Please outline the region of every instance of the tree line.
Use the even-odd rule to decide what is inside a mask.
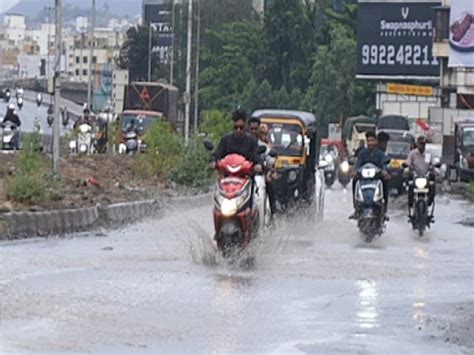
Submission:
[[[327,127],[327,122],[337,122],[342,118],[360,114],[371,114],[374,109],[375,88],[372,83],[356,79],[356,55],[357,0],[272,0],[263,17],[256,13],[252,5],[252,0],[200,0],[201,32],[200,50],[199,105],[202,111],[211,110],[230,111],[239,105],[249,112],[259,108],[279,108],[307,110],[313,112],[321,121],[321,127]],[[148,27],[140,26],[127,31],[128,39],[121,51],[119,66],[130,69],[130,79],[135,80],[147,79],[148,57]],[[183,91],[185,84],[185,73],[187,22],[187,5],[176,5],[175,68],[175,85]],[[152,63],[153,70],[152,79],[169,78],[169,65],[158,64],[158,59],[153,54]]]

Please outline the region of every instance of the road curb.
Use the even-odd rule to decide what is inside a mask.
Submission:
[[[77,232],[92,230],[99,227],[114,228],[138,222],[146,218],[155,216],[165,208],[193,208],[202,206],[209,202],[211,194],[207,193],[202,195],[175,197],[164,202],[156,199],[113,204],[106,206],[98,206],[85,208],[39,212],[12,212],[0,215],[0,240],[8,240],[23,239],[56,235],[64,235]]]

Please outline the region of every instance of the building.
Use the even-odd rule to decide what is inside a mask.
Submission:
[[[440,60],[440,84],[443,94],[442,107],[457,109],[474,109],[474,67],[459,66],[453,67],[449,67],[450,51],[450,25],[451,5],[457,0],[442,0],[442,6],[435,8],[436,14],[435,33],[433,47],[433,54]],[[474,14],[474,2],[471,2],[471,13]],[[470,52],[470,55],[474,56],[474,52]]]
[[[14,14],[5,14],[3,22],[3,26],[5,29],[5,33],[8,38],[16,43],[20,42],[24,40],[26,35],[26,23],[24,15]]]
[[[112,78],[112,98],[113,112],[119,113],[123,111],[124,104],[125,90],[129,82],[129,75],[128,70],[114,70]]]

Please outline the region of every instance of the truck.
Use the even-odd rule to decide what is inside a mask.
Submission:
[[[148,111],[152,117],[156,117],[157,112],[161,114],[166,120],[170,122],[173,127],[176,128],[178,124],[178,108],[179,92],[176,87],[165,83],[155,82],[133,82],[126,86],[124,94],[125,96],[123,110],[129,115],[136,111],[137,115],[146,115]]]
[[[442,157],[441,162],[446,164],[449,180],[467,182],[474,180],[474,110],[446,109],[432,108],[430,111],[430,120],[441,125],[442,141]]]

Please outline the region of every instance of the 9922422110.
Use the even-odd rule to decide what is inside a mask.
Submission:
[[[371,44],[373,45],[365,44],[361,48],[361,61],[363,65],[384,65],[393,66],[397,65],[416,66],[437,66],[439,63],[436,57],[433,57],[431,53],[431,48],[427,45],[412,45],[414,44],[401,45]]]

